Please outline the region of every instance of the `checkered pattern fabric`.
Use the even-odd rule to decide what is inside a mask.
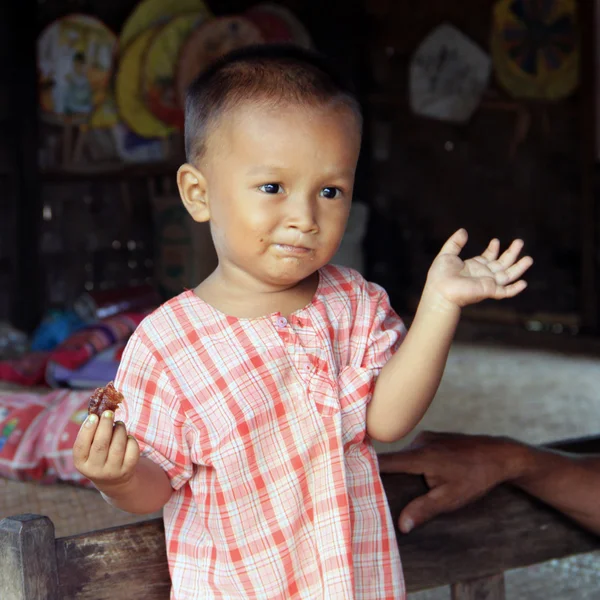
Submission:
[[[366,409],[377,376],[406,333],[403,324],[391,308],[385,291],[350,269],[328,266],[320,271],[320,283],[311,304],[286,318],[279,313],[255,319],[232,318],[216,310],[189,291],[169,301],[143,322],[126,347],[116,382],[126,401],[117,414],[140,443],[143,453],[165,469],[175,491],[164,510],[168,554],[173,584],[172,599],[340,600],[404,599],[405,592],[395,535],[379,474],[376,454],[366,434]]]

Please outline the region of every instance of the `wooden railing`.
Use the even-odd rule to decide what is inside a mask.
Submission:
[[[509,486],[501,486],[479,501],[450,515],[443,515],[407,535],[397,534],[408,591],[415,591],[438,586],[451,585],[453,600],[501,600],[505,598],[503,573],[508,570],[600,549],[600,538],[586,532],[550,508]],[[22,515],[0,520],[0,599],[5,600],[135,600],[168,600],[170,583],[165,550],[163,523],[161,519],[55,539],[53,523],[46,517],[35,515]],[[427,490],[422,478],[400,474],[384,475],[383,479],[394,521],[409,501]],[[563,449],[581,453],[600,452],[600,437],[554,445]]]

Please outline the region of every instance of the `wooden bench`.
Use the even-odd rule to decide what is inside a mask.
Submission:
[[[451,586],[453,600],[501,600],[505,598],[503,573],[508,570],[600,549],[600,538],[586,532],[548,507],[509,486],[501,486],[476,503],[450,515],[444,515],[408,535],[397,534],[408,590],[413,591],[445,585]],[[163,524],[161,519],[68,537],[55,539],[53,524],[47,517],[35,515],[22,515],[0,520],[0,599],[5,600],[139,600],[168,600],[170,585],[165,549]],[[422,478],[400,474],[384,475],[384,484],[395,522],[402,507],[427,490]],[[553,445],[563,449],[583,453],[600,452],[600,437]]]

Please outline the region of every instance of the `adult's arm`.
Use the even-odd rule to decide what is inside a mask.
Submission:
[[[399,527],[405,533],[438,515],[456,510],[482,497],[499,484],[507,483],[517,487],[557,509],[591,531],[600,534],[600,455],[579,455],[527,445],[509,438],[426,432],[419,435],[407,450],[379,455],[380,472],[402,472],[423,475],[430,489],[428,493],[412,501],[401,511]]]

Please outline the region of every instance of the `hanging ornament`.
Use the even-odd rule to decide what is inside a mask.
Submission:
[[[479,105],[484,91],[488,84],[491,68],[491,61],[485,52],[461,32],[450,24],[442,24],[430,33],[417,49],[411,60],[409,82],[411,108],[415,114],[435,119],[458,123],[467,122]]]
[[[494,6],[494,17],[491,40],[492,55],[496,76],[500,84],[514,97],[539,100],[557,100],[565,97],[573,92],[579,82],[579,32],[575,0],[501,0]]]

